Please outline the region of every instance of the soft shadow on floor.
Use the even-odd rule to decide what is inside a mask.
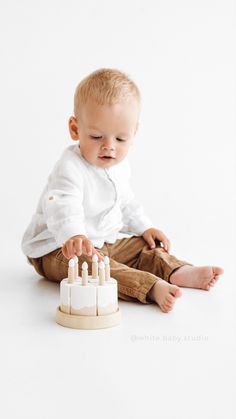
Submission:
[[[52,281],[50,281],[43,277],[37,277],[37,278],[36,282],[34,277],[33,279],[36,287],[39,291],[44,293],[45,291],[48,295],[48,293],[51,295],[55,295],[56,292],[58,294],[60,288],[60,284]]]

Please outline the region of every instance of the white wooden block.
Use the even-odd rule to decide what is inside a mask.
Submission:
[[[118,307],[118,299],[117,282],[115,279],[111,278],[111,280],[104,283],[104,285],[98,285],[97,288],[97,314],[99,315],[103,315],[113,313],[117,311]]]
[[[71,308],[71,314],[79,315],[92,316],[96,316],[97,312],[96,301],[97,300],[96,293],[96,287],[95,287],[91,284],[85,285],[79,284],[77,281],[74,286],[74,287],[71,288],[71,302],[70,300]]]
[[[94,278],[90,275],[88,275],[88,282],[95,285],[98,284],[99,279],[98,278]]]
[[[70,313],[70,298],[71,292],[70,294],[71,286],[74,284],[68,283],[68,278],[66,278],[62,280],[60,284],[60,305],[61,311],[65,312],[66,313]]]
[[[110,277],[109,280],[105,281],[108,283],[118,284],[117,283],[117,282],[114,278]]]

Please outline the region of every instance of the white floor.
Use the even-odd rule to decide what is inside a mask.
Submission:
[[[1,143],[0,164],[1,196],[0,331],[0,417],[6,419],[236,419],[236,319],[235,234],[236,219],[235,126],[236,105],[235,98],[235,0],[178,1],[172,0],[145,1],[55,1],[10,0],[0,2],[1,88]],[[55,323],[55,312],[59,302],[59,286],[41,279],[26,262],[20,250],[20,240],[36,208],[39,196],[56,161],[66,147],[72,144],[67,127],[75,86],[87,74],[101,67],[114,67],[126,72],[140,87],[142,99],[140,126],[130,155],[134,192],[157,228],[161,228],[173,242],[173,254],[196,264],[220,264],[226,271],[212,292],[186,289],[171,313],[165,315],[154,305],[120,302],[122,321],[120,327],[95,331],[81,331],[61,327]]]
[[[120,418],[135,419],[139,418],[186,419],[204,418],[209,419],[234,419],[236,411],[233,405],[235,392],[235,312],[232,288],[234,278],[230,263],[230,252],[226,252],[222,260],[226,271],[218,285],[210,292],[187,289],[183,289],[183,295],[171,313],[165,315],[154,305],[120,302],[122,313],[122,324],[116,328],[94,331],[85,331],[63,328],[55,323],[54,318],[59,299],[59,286],[39,277],[25,261],[18,249],[14,264],[7,259],[2,267],[1,330],[1,360],[2,396],[1,409],[4,419],[13,418],[32,419],[56,419],[76,417],[93,418]]]

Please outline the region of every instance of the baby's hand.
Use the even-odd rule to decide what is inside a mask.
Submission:
[[[92,256],[93,254],[97,254],[98,258],[98,261],[103,260],[103,256],[95,249],[90,241],[86,236],[82,235],[76,235],[78,236],[74,236],[66,241],[63,245],[62,250],[63,255],[68,259],[69,259],[76,255],[80,256],[84,253],[88,255],[88,256]]]
[[[155,248],[156,247],[155,240],[156,239],[160,241],[163,245],[165,251],[169,253],[170,247],[170,242],[169,240],[162,231],[159,230],[154,228],[150,228],[145,231],[142,236],[149,245],[151,249]]]

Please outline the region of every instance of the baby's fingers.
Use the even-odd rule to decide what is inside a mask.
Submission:
[[[77,256],[81,256],[82,255],[83,247],[83,239],[81,238],[76,238],[78,239],[74,240],[74,249],[75,253]]]
[[[98,256],[98,261],[101,261],[105,258],[93,247],[92,251],[92,255],[95,254]]]
[[[83,247],[88,256],[92,256],[92,247],[93,249],[92,243],[88,240],[84,240],[83,245]]]
[[[62,247],[62,252],[65,258],[68,259],[69,259],[66,245],[65,243]]]
[[[69,240],[63,245],[62,250],[62,252],[64,256],[68,259],[72,258],[75,255],[74,246],[73,240]]]
[[[167,238],[163,238],[162,240],[163,246],[165,250],[165,251],[169,253],[170,247],[170,242]]]

